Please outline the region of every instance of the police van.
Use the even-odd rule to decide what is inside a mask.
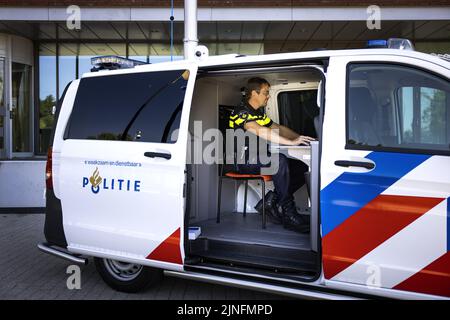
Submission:
[[[301,297],[332,299],[379,297],[407,299],[448,299],[450,294],[450,63],[447,56],[432,55],[409,50],[407,41],[392,40],[381,48],[331,51],[327,50],[254,56],[230,55],[210,57],[199,49],[196,59],[154,64],[132,65],[128,68],[87,73],[67,86],[56,110],[56,121],[46,167],[46,197],[45,242],[37,245],[43,251],[83,265],[92,257],[99,274],[108,285],[119,291],[136,292],[154,284],[166,275]],[[222,172],[228,148],[213,149],[210,144],[217,138],[224,145],[228,136],[215,137],[214,132],[225,132],[229,111],[242,100],[241,89],[253,75],[270,81],[270,99],[265,111],[271,119],[297,132],[318,139],[307,146],[269,145],[272,153],[282,153],[309,165],[308,183],[295,193],[298,210],[310,217],[310,232],[300,233],[273,223],[253,208],[266,192],[274,188],[270,179],[228,179]],[[404,50],[392,47],[399,42]],[[204,160],[207,155],[218,161]]]

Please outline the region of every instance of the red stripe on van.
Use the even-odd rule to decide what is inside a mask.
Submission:
[[[400,231],[445,199],[436,198],[384,195],[379,195],[323,238],[323,256],[324,274],[327,279],[331,279]]]
[[[147,256],[147,259],[179,264],[182,264],[182,259],[180,249],[180,228],[179,228],[164,241],[152,252]]]
[[[398,285],[394,287],[394,289],[437,295],[450,297],[450,252],[448,252],[423,269]]]

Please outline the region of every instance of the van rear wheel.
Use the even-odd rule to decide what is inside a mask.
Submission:
[[[133,293],[141,291],[150,286],[154,285],[162,279],[163,275],[163,271],[159,269],[144,266],[137,264],[102,258],[94,258],[96,268],[105,283],[115,290],[128,293]]]

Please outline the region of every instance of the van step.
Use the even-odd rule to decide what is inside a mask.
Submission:
[[[317,270],[316,261],[316,253],[305,250],[298,250],[254,244],[237,243],[224,240],[213,240],[204,238],[200,238],[194,241],[190,241],[190,255],[192,258],[199,257],[202,262],[207,261],[229,265],[243,266],[257,268],[268,269],[277,272],[293,273],[301,271],[313,272]]]
[[[300,271],[305,272],[314,272],[314,267],[308,264],[308,265],[294,261],[282,260],[274,258],[262,257],[256,257],[237,255],[228,253],[220,252],[221,253],[208,251],[197,253],[201,258],[201,262],[208,261],[226,264],[232,267],[236,265],[237,266],[242,266],[254,268],[258,268],[265,269],[277,272],[288,273],[296,273]]]

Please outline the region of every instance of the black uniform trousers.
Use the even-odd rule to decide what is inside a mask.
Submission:
[[[293,195],[305,182],[305,178],[304,173],[308,171],[308,166],[304,163],[302,161],[289,158],[283,154],[279,154],[279,164],[277,172],[271,176],[275,187],[275,192],[278,198],[278,203],[283,206],[289,202],[294,200]],[[258,162],[257,164],[238,164],[237,167],[238,172],[242,174],[261,174],[261,168],[270,167],[270,164],[262,164]]]

